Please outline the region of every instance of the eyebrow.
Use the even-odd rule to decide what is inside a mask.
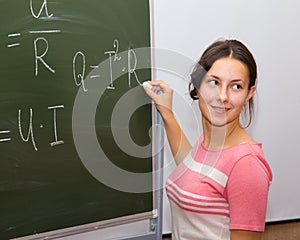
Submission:
[[[232,79],[234,80],[230,80],[230,82],[240,82],[240,81],[244,83],[246,82],[242,79]],[[207,75],[209,76],[218,79],[216,80],[221,80],[221,78],[215,75]]]

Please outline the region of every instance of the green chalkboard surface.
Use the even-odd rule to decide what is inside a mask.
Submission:
[[[151,143],[152,107],[139,83],[151,78],[150,59],[150,50],[141,57],[135,49],[150,47],[150,21],[149,0],[0,0],[0,141],[0,239],[10,239],[42,233],[149,212],[153,211],[153,192],[148,188],[144,191],[118,188],[118,171],[108,172],[104,183],[93,171],[102,166],[100,173],[106,171],[104,162],[108,162],[123,173],[138,174],[145,173],[144,182],[127,179],[132,185],[136,184],[148,186],[152,184],[152,168]],[[127,137],[138,146],[144,147],[144,153],[137,156],[123,149],[117,140],[123,136]],[[118,105],[122,105],[121,109],[127,113],[131,111],[129,120],[125,117],[122,127],[113,125],[112,116]],[[116,114],[118,125],[126,114]],[[78,126],[76,119],[82,116],[88,118],[86,122],[82,120]],[[149,68],[139,68],[139,62],[147,63]],[[93,145],[102,150],[102,154],[97,155],[99,151],[93,149]],[[130,95],[130,102],[123,98],[125,94]],[[73,106],[79,97],[80,107]],[[139,102],[143,102],[141,106],[130,107]],[[90,109],[95,112],[91,115],[85,113]],[[103,83],[93,87],[92,82]],[[121,73],[116,74],[117,67]],[[95,144],[94,134],[97,140]]]

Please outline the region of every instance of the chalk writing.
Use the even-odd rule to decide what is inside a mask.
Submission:
[[[35,63],[35,74],[37,77],[38,73],[38,69],[39,71],[38,65],[38,61],[40,61],[47,69],[53,73],[55,73],[55,70],[48,65],[44,60],[43,58],[46,54],[48,51],[48,42],[44,37],[40,37],[34,40]],[[40,55],[38,55],[38,41],[42,41],[46,44],[46,48],[44,52]]]
[[[8,37],[11,38],[19,37],[22,35],[19,33],[11,33],[13,34],[8,34]],[[19,46],[22,44],[18,42],[10,44],[7,45],[8,48]]]
[[[11,138],[9,138],[5,137],[7,138],[3,138],[1,139],[0,137],[0,142],[6,142],[11,140]],[[6,134],[10,133],[10,130],[2,130],[4,131],[0,131],[0,134]]]
[[[54,147],[53,146],[59,145],[64,143],[64,141],[60,140],[58,140],[57,127],[57,120],[56,116],[57,110],[58,109],[64,108],[64,105],[58,105],[56,106],[52,106],[48,107],[49,110],[53,110],[53,121],[54,131],[55,141],[51,142],[50,145],[50,146]]]
[[[128,84],[130,88],[131,86],[131,75],[133,74],[136,80],[139,85],[142,85],[138,78],[136,71],[137,63],[137,58],[136,54],[133,49],[129,49],[128,52],[127,57],[128,55]],[[133,61],[133,65],[132,63]]]
[[[99,75],[91,75],[90,77],[91,79],[95,78],[99,78],[101,76]]]
[[[85,92],[89,91],[86,88],[84,82],[85,75],[86,59],[84,54],[80,51],[79,51],[74,55],[73,60],[73,78],[75,82],[76,86],[78,86],[78,87],[82,85],[84,93]],[[82,68],[80,73],[76,74],[76,62],[77,62],[79,57],[81,57],[82,61]],[[79,83],[77,80],[78,78],[80,81]]]
[[[53,34],[62,33],[62,31],[54,28],[54,29],[37,29],[20,32],[14,32],[7,34],[10,43],[6,44],[8,48],[13,48],[21,45],[20,38],[24,35],[38,35],[33,41],[34,59],[34,75],[38,77],[41,67],[45,68],[53,74],[56,74],[56,69],[47,60],[47,55],[49,52],[49,43],[45,36],[49,34]],[[125,58],[120,52],[120,43],[118,39],[114,39],[112,43],[112,49],[104,52],[104,54],[108,56],[109,84],[106,89],[114,90],[114,64],[121,64],[121,70],[125,73],[127,69],[128,82],[128,86],[131,87],[134,80],[141,86],[138,76],[136,72],[138,60],[135,51],[130,48],[127,51],[127,60],[125,51]],[[82,87],[83,91],[87,93],[86,78],[87,62],[86,57],[83,51],[77,51],[73,57],[72,62],[72,76],[75,86]],[[34,133],[33,114],[34,112],[32,108],[29,108],[29,119],[27,123],[22,118],[22,110],[18,108],[18,130],[21,140],[26,143],[31,142],[34,150],[38,152],[38,147],[35,134]],[[47,0],[29,0],[29,5],[31,14],[34,18],[42,20],[53,17],[53,13],[49,13]],[[48,143],[52,147],[64,144],[63,140],[59,138],[58,129],[58,121],[57,115],[59,110],[64,109],[64,105],[48,106],[48,110],[53,112],[53,133],[54,139]],[[0,143],[12,141],[11,135],[11,129],[0,130]],[[97,73],[88,75],[90,79],[97,79],[101,80],[101,73],[94,71]],[[89,69],[98,69],[99,65],[90,65]],[[40,122],[39,129],[44,129],[44,125]]]
[[[104,52],[104,54],[108,54],[109,58],[109,63],[110,79],[110,85],[106,88],[114,90],[115,88],[113,84],[113,75],[112,60],[112,56],[114,56],[113,60],[114,62],[122,60],[121,59],[121,57],[118,57],[119,46],[119,42],[116,38],[113,43],[113,46],[115,50],[108,51]]]
[[[36,18],[40,18],[40,17],[44,9],[45,11],[45,13],[48,18],[52,17],[53,15],[54,14],[49,14],[48,9],[48,7],[47,0],[43,0],[43,3],[40,9],[38,14],[35,14],[33,6],[33,0],[30,0],[30,8],[32,16]]]
[[[110,85],[106,88],[109,89],[113,89],[111,90],[115,89],[114,85],[113,84],[113,76],[112,61],[112,54],[115,54],[115,51],[108,51],[103,54],[108,54],[109,56],[109,63],[110,79]]]
[[[8,48],[19,46],[22,44],[19,43],[15,43],[13,44],[6,45],[8,46]]]
[[[39,151],[37,146],[36,141],[34,134],[33,121],[33,110],[31,107],[29,110],[29,123],[27,124],[27,128],[28,130],[26,132],[26,127],[23,126],[26,125],[22,120],[22,110],[18,108],[18,129],[21,140],[25,142],[29,142],[30,139],[32,144],[32,145],[35,151]],[[54,137],[54,141],[53,141],[49,143],[51,147],[53,147],[59,145],[64,144],[64,140],[59,140],[58,136],[57,119],[57,111],[64,108],[64,105],[55,105],[53,106],[49,106],[48,109],[49,110],[53,111],[53,125]],[[0,143],[11,141],[12,140],[10,137],[6,136],[12,132],[9,130],[1,130],[0,132],[0,136],[3,135],[3,137],[0,137]],[[41,124],[40,123],[40,128],[43,129],[45,125]]]
[[[33,119],[33,111],[31,107],[30,109],[30,113],[29,124],[27,138],[24,137],[22,129],[21,113],[21,109],[18,110],[18,119],[19,131],[21,139],[25,142],[28,142],[30,137],[31,137],[31,139],[33,146],[36,152],[38,150],[35,142],[33,130],[32,117]]]
[[[35,73],[36,77],[38,74],[38,61],[39,61],[49,70],[53,73],[55,73],[55,70],[48,65],[44,60],[43,58],[46,54],[48,50],[48,41],[44,38],[41,37],[34,40],[34,44],[35,62]],[[33,0],[30,0],[30,8],[32,16],[39,19],[44,9],[47,17],[49,18],[53,16],[53,14],[49,14],[48,9],[48,7],[47,0],[44,0],[42,5],[38,14],[35,14],[33,7]],[[38,41],[42,41],[41,40],[45,42],[46,44],[46,49],[42,55],[38,55],[38,52],[37,47]],[[52,33],[56,33],[61,31],[59,30],[38,30],[40,31],[34,30],[36,31],[29,31],[30,34]],[[17,43],[9,46],[10,47],[18,46],[19,44]]]
[[[98,66],[89,66],[93,69],[96,69],[100,67]]]
[[[28,33],[33,34],[42,34],[57,33],[61,33],[61,30],[36,30],[32,31],[28,31]]]
[[[122,57],[118,56],[119,50],[119,42],[116,38],[113,43],[113,47],[115,48],[114,61],[119,61],[122,59],[120,58]]]
[[[9,34],[8,37],[12,37],[21,36],[21,34],[19,33],[12,33],[14,34]]]
[[[61,30],[53,29],[55,30],[35,30],[29,31],[26,33],[33,34],[44,34],[57,33],[61,33]],[[14,39],[18,37],[21,37],[21,33],[12,33],[7,35],[8,37],[9,38]],[[21,44],[20,42],[16,42],[14,43],[8,44],[7,47],[10,48],[20,46]]]
[[[137,62],[138,60],[136,54],[133,49],[129,48],[127,54],[127,61],[128,81],[128,86],[131,87],[131,83],[132,75],[136,78],[135,79],[140,86],[141,84],[141,83],[138,78],[138,76],[136,72]],[[118,55],[119,51],[119,42],[116,38],[113,43],[114,50],[109,51],[105,51],[104,54],[108,55],[109,59],[109,61],[110,85],[106,88],[111,89],[115,89],[114,85],[113,84],[113,62],[120,61],[122,57]],[[124,72],[126,71],[126,67],[122,68],[123,73]]]

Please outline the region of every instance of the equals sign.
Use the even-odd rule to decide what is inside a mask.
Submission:
[[[98,78],[102,77],[98,74],[94,74],[96,75],[92,75],[90,76],[91,80],[93,78]],[[100,67],[98,66],[89,66],[93,69],[97,69]]]
[[[3,138],[1,139],[0,137],[0,142],[6,142],[11,140],[11,138]],[[0,131],[0,134],[7,134],[11,132],[12,131],[6,130],[2,131]]]
[[[8,43],[7,47],[10,48],[22,45],[18,42],[15,43],[9,44]],[[19,37],[22,35],[19,33],[11,33],[13,34],[9,34],[8,37],[11,38],[15,37]]]

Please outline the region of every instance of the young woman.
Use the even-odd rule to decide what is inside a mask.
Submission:
[[[148,81],[151,85],[155,87],[154,91],[144,86],[145,91],[153,100],[163,119],[168,141],[177,166],[168,179],[167,186],[167,194],[170,201],[173,231],[172,236],[174,240],[259,240],[264,230],[269,186],[272,180],[272,173],[262,151],[261,143],[255,142],[246,131],[240,119],[243,110],[248,110],[250,123],[252,118],[253,110],[253,96],[256,89],[257,67],[253,56],[244,44],[236,40],[226,40],[213,43],[205,51],[191,75],[190,94],[193,99],[198,100],[199,106],[201,112],[203,133],[194,147],[190,144],[176,120],[172,111],[172,100],[173,90],[163,81]]]

